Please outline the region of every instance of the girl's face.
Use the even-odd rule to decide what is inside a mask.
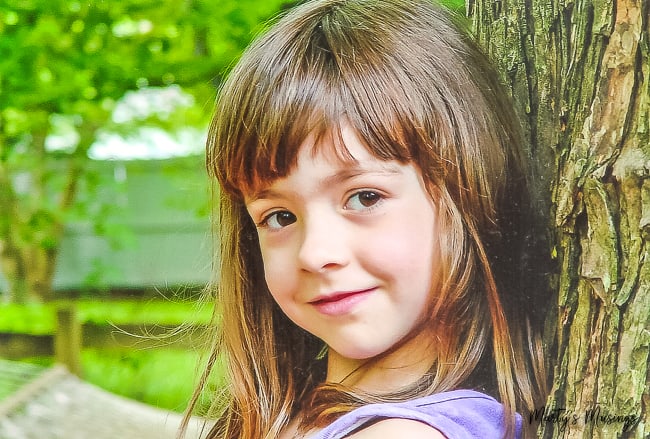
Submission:
[[[285,314],[298,325],[326,342],[329,347],[328,379],[332,379],[332,361],[336,358],[350,366],[376,356],[399,344],[400,358],[422,357],[430,346],[418,338],[431,297],[438,258],[436,211],[419,172],[413,165],[381,160],[373,156],[360,141],[352,129],[343,127],[342,139],[352,157],[343,159],[336,154],[334,143],[327,139],[315,149],[310,138],[301,145],[296,166],[288,175],[246,197],[247,209],[257,226],[266,279],[270,292]]]

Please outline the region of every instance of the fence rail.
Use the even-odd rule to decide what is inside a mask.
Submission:
[[[57,326],[55,334],[39,335],[0,332],[0,358],[15,360],[31,357],[55,357],[56,361],[64,365],[73,373],[81,375],[81,351],[85,348],[118,349],[154,349],[163,348],[186,349],[196,349],[204,346],[208,329],[203,325],[193,325],[180,327],[147,324],[103,325],[92,323],[79,323],[74,307],[66,307],[57,311]]]

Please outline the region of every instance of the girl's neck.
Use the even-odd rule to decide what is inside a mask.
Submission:
[[[338,383],[362,393],[375,394],[380,395],[399,391],[416,382],[428,372],[434,360],[435,351],[433,347],[435,338],[429,331],[423,331],[417,335],[405,341],[397,348],[379,358],[358,360],[344,357],[332,349],[328,350],[326,381],[330,383]],[[299,431],[299,426],[302,418],[300,412],[282,432],[279,439],[292,439],[304,437],[308,437],[318,431],[318,428],[311,430],[303,435]]]
[[[378,359],[351,359],[343,357],[333,350],[328,351],[326,382],[337,383],[368,393],[378,394],[395,392],[417,381],[428,372],[434,361],[435,355],[432,340],[433,336],[425,331],[404,342],[400,347]]]

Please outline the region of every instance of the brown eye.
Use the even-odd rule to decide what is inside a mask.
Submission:
[[[360,191],[355,194],[349,198],[345,206],[346,209],[355,210],[361,211],[372,207],[382,200],[382,195],[376,192],[372,191]]]
[[[295,215],[288,211],[278,211],[269,215],[263,220],[262,224],[270,229],[277,230],[283,228],[296,222],[296,218]]]

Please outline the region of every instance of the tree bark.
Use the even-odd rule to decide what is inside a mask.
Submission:
[[[650,86],[649,42],[650,0],[543,0],[468,0],[468,10],[478,37],[504,73],[522,118],[534,163],[533,179],[540,194],[540,208],[549,213],[549,224],[554,245],[551,250],[558,263],[557,290],[550,322],[554,330],[545,341],[551,357],[552,387],[539,431],[540,437],[603,438],[641,438],[650,436],[650,397],[648,368],[650,337]]]

